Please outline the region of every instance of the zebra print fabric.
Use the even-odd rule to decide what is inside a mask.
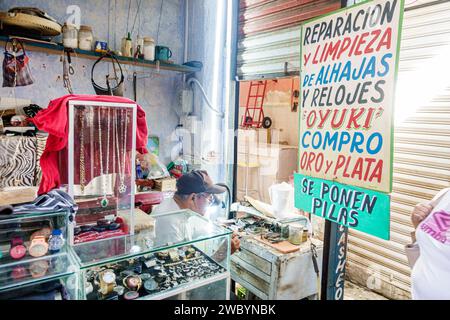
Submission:
[[[39,186],[41,181],[42,176],[42,172],[40,164],[40,159],[45,149],[46,144],[48,136],[47,134],[37,133],[36,138],[37,141],[36,160],[35,180],[34,184],[35,186]]]
[[[31,186],[35,186],[35,178],[37,151],[37,139],[34,137],[24,137],[18,136],[12,137],[0,136],[0,187]]]

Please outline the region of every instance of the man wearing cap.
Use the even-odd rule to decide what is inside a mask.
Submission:
[[[153,210],[152,214],[158,214],[176,211],[184,209],[189,209],[203,216],[205,214],[208,207],[214,200],[214,195],[223,193],[227,190],[225,188],[214,184],[206,171],[198,170],[184,175],[177,180],[177,190],[173,198],[164,200],[160,205]],[[183,229],[183,220],[178,223],[167,223],[160,218],[155,230],[159,231],[158,239],[162,236],[169,242],[174,242],[185,237],[187,231]],[[239,238],[234,233],[231,243],[231,254],[239,249],[240,243]]]

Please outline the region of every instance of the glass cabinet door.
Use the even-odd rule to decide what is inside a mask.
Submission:
[[[14,214],[0,217],[0,299],[32,299],[46,296],[39,293],[49,293],[46,298],[51,299],[53,293],[58,297],[62,291],[64,298],[69,298],[64,295],[66,288],[62,289],[60,280],[74,274],[77,268],[74,262],[70,257],[70,252],[67,239],[68,212],[30,212],[22,214]]]
[[[207,288],[211,284],[217,282],[227,284],[229,277],[229,264],[231,231],[218,226],[197,214],[190,211],[181,211],[153,216],[155,223],[154,229],[149,232],[121,238],[85,243],[74,247],[74,252],[77,257],[82,273],[80,286],[83,290],[82,299],[95,300],[123,299],[127,300],[136,299],[163,299],[180,295],[195,290],[201,287]],[[225,291],[229,289],[227,285],[223,287]],[[173,230],[173,226],[180,227]],[[202,292],[209,291],[205,288]]]
[[[133,210],[134,206],[136,146],[136,118],[137,106],[133,104],[80,101],[70,101],[69,106],[69,138],[67,179],[61,179],[68,182],[68,191],[79,207],[73,232],[73,243],[77,244],[85,242],[117,237],[133,234],[134,227]]]

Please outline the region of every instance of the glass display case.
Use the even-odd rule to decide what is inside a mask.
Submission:
[[[92,241],[129,235],[134,233],[134,221],[133,214],[135,190],[136,128],[137,104],[99,102],[89,101],[69,101],[69,124],[67,186],[68,192],[78,205],[78,210],[74,223],[70,229],[70,235],[71,243],[76,244]]]
[[[68,244],[67,238],[68,212],[45,212],[41,212],[0,216],[0,300],[15,299],[76,299],[78,290],[77,267],[71,255]]]
[[[140,299],[144,300],[177,299],[197,300],[202,299],[229,299],[229,284],[230,244],[232,232],[213,223],[207,219],[191,211],[183,210],[153,216],[155,222],[154,228],[146,232],[119,238],[102,240],[84,243],[73,247],[74,255],[79,265],[80,273],[79,298],[90,300],[129,300]]]

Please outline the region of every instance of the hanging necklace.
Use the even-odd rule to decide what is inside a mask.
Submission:
[[[105,171],[106,176],[105,189],[105,195],[106,193],[107,187],[110,183],[109,173],[109,169],[110,151],[110,111],[108,107],[107,109],[107,143],[106,162],[106,173]]]
[[[89,160],[90,158],[90,179],[92,179],[95,177],[94,172],[95,165],[94,164],[95,155],[94,136],[95,127],[94,124],[94,108],[95,107],[91,106],[88,111],[89,111],[86,116],[87,116],[88,125],[89,129],[90,153]]]
[[[104,173],[103,168],[103,159],[102,138],[101,117],[101,108],[99,108],[98,115],[98,121],[99,141],[100,167],[101,176],[102,182],[103,194],[103,198],[101,201],[101,205],[103,208],[107,207],[108,203],[107,194],[106,186],[107,187]]]
[[[123,122],[125,122],[123,133],[123,139],[124,137],[123,146],[123,159],[121,169],[120,167],[121,173],[121,179],[120,183],[119,190],[120,193],[124,193],[127,191],[127,187],[125,184],[125,173],[126,161],[127,141],[127,135],[128,117],[127,110],[123,111],[122,119],[125,118],[125,119],[121,121],[122,127],[123,129]]]
[[[114,124],[114,129],[115,127],[114,133],[115,143],[115,147],[117,158],[117,172],[119,176],[119,180],[122,181],[121,172],[121,168],[120,170],[121,164],[119,163],[121,163],[119,147],[119,140],[118,135],[119,137],[118,120],[118,114],[117,116],[118,110],[114,110],[114,120],[113,118]],[[116,169],[114,165],[114,170]]]
[[[126,186],[124,182],[125,177],[124,176],[124,170],[121,169],[126,165],[124,164],[125,160],[122,162],[121,152],[119,144],[119,138],[120,132],[118,122],[118,110],[115,110],[114,116],[115,134],[115,141],[117,157],[118,171],[119,178],[120,184],[118,189],[119,193],[123,193],[126,192]]]
[[[80,114],[79,116],[81,124],[80,133],[80,173],[79,171],[80,179],[80,184],[81,194],[84,195],[85,183],[86,183],[85,174],[85,164],[84,133],[84,128],[85,130],[84,121],[84,110],[79,110]]]

